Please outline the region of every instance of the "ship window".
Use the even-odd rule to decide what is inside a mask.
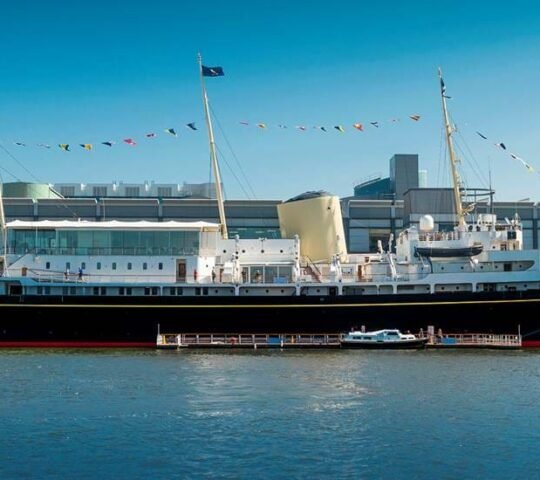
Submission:
[[[504,270],[505,272],[510,271],[512,271],[512,264],[510,263],[504,263]]]
[[[119,287],[119,295],[125,295],[125,288],[123,287]]]
[[[81,269],[84,269],[82,270],[86,269],[86,264],[87,263],[83,262],[81,264]]]
[[[62,287],[62,295],[68,295],[68,287]]]
[[[106,287],[101,287],[100,292],[101,295],[106,295],[107,291]]]
[[[112,270],[116,270],[117,268],[117,264],[118,263],[114,262],[112,264]]]
[[[158,287],[152,287],[152,295],[156,296],[157,294],[158,296]]]
[[[95,295],[99,295],[99,287],[94,287],[93,290],[93,294]]]
[[[44,294],[46,295],[50,295],[51,293],[51,288],[49,287],[44,287]]]
[[[158,268],[159,270],[163,270],[163,263],[159,262],[161,263],[158,263]]]
[[[143,265],[143,270],[147,270],[147,268],[148,266],[146,262],[144,262]]]
[[[150,289],[149,287],[145,287],[144,290],[144,295],[148,296],[149,294],[150,296]]]
[[[50,269],[50,262],[46,262],[45,268],[48,269]]]
[[[126,295],[132,295],[132,289],[131,287],[127,287],[126,290]]]
[[[42,286],[38,286],[37,289],[37,293],[38,295],[42,295],[43,293],[43,288]]]
[[[69,271],[71,267],[71,266],[70,262],[66,262],[66,271]]]
[[[96,264],[97,270],[101,270],[101,262],[97,262],[97,266]]]
[[[128,262],[127,267],[128,270],[132,270],[132,263],[130,262]]]
[[[203,295],[208,295],[209,290],[208,287],[203,287]]]

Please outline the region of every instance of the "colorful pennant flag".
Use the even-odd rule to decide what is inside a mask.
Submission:
[[[414,121],[419,121],[421,117],[421,116],[416,114],[414,115],[410,115],[409,118],[410,118]]]
[[[359,123],[355,123],[354,125],[353,123],[353,127],[358,130],[361,131],[363,131],[363,125]]]
[[[530,165],[524,161],[522,161],[523,164],[527,169],[530,173],[534,173],[534,168]]]
[[[307,127],[303,126],[296,126],[297,129],[302,131],[306,131],[307,129]]]
[[[25,143],[19,142],[14,142],[15,144],[16,145],[25,147],[26,145]]]
[[[158,135],[155,133],[147,133],[145,136],[148,138],[154,138]]]
[[[175,128],[169,128],[164,130],[166,131],[164,132],[171,134],[173,136],[177,137],[177,134],[175,130],[173,129]]]
[[[92,144],[80,144],[81,147],[88,151],[92,150],[93,147]]]
[[[41,143],[39,144],[37,144],[37,146],[42,147],[48,149],[52,148],[51,147],[50,145]]]
[[[239,123],[243,125],[248,126],[249,124],[248,122],[244,121],[240,121]]]
[[[58,144],[59,148],[65,151],[70,151],[70,147],[69,144]]]
[[[370,122],[371,125],[377,128],[379,128],[379,122],[377,121],[373,122]]]
[[[344,133],[345,131],[344,127],[340,125],[336,125],[335,127],[334,125],[334,129],[338,130],[339,132]]]
[[[318,126],[320,127],[315,127],[324,132],[328,132],[327,131],[326,127],[322,126]]]
[[[131,146],[135,146],[136,144],[136,143],[133,139],[129,138],[123,140],[124,142],[125,143]]]
[[[106,142],[101,142],[102,144],[106,146],[111,147],[113,146],[115,142],[111,141],[104,141]]]
[[[288,128],[287,125],[279,124],[278,123],[278,127],[282,129],[286,129]]]
[[[520,161],[522,161],[522,159],[516,155],[512,153],[510,153],[510,156],[514,159]]]
[[[484,135],[478,131],[475,132],[483,139],[486,140],[489,139]]]
[[[451,97],[446,95],[446,89],[445,84],[441,75],[440,79],[441,89],[441,93],[443,97],[447,99],[451,99]]]
[[[501,142],[502,143],[498,143],[494,145],[504,150],[506,150],[506,148],[505,144]]]
[[[186,124],[186,127],[191,129],[192,130],[198,130],[195,125],[195,122],[191,122],[191,123]]]
[[[262,129],[266,129],[266,127],[267,129],[266,124],[262,123],[258,123],[257,126]]]
[[[211,77],[224,76],[224,72],[222,67],[218,66],[214,67],[207,67],[203,65],[201,67],[202,71],[202,75],[207,77]]]

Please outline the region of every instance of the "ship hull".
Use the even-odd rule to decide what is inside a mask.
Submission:
[[[172,297],[76,297],[0,296],[0,347],[155,347],[157,333],[340,333],[363,327],[368,331],[383,329],[395,329],[416,333],[431,326],[445,333],[469,333],[522,334],[524,347],[540,347],[540,320],[537,314],[540,304],[540,291],[520,292],[452,293],[443,294],[334,296]]]

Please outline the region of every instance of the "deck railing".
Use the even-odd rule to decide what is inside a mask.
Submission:
[[[184,334],[166,333],[168,334],[159,334],[157,338],[157,347],[164,347],[207,346],[246,346],[253,347],[257,346],[266,347],[300,346],[304,347],[339,346],[339,334],[218,334],[196,333]]]
[[[429,344],[436,345],[446,345],[450,346],[454,345],[459,346],[502,346],[507,347],[514,346],[518,347],[522,345],[522,339],[521,335],[509,334],[496,334],[474,333],[469,333],[465,334],[424,335],[422,338],[429,337]]]

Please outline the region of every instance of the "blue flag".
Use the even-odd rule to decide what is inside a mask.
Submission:
[[[204,76],[211,77],[224,76],[223,68],[219,66],[213,67],[207,67],[203,65],[202,66],[202,75]]]

